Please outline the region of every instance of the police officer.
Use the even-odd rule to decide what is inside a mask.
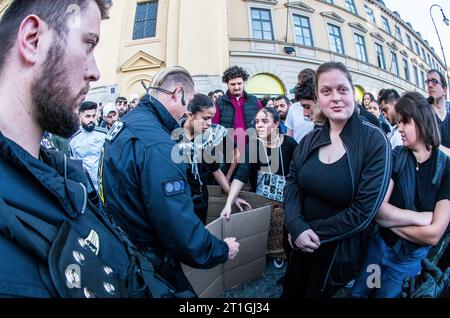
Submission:
[[[153,258],[156,270],[179,291],[193,290],[182,271],[180,261],[195,268],[212,268],[236,256],[239,245],[234,238],[227,238],[222,241],[209,233],[195,214],[186,175],[186,164],[176,163],[171,156],[173,149],[177,150],[175,141],[170,138],[176,128],[181,129],[177,121],[181,119],[187,110],[187,104],[192,100],[194,93],[194,85],[191,75],[182,67],[172,67],[155,76],[149,89],[150,95],[145,95],[133,112],[129,113],[113,126],[106,139],[102,166],[101,186],[105,205],[108,211],[125,231],[131,234],[130,239],[137,245],[147,251],[147,255]]]
[[[90,82],[98,80],[99,76],[93,53],[99,37],[101,20],[107,17],[108,6],[98,0],[78,0],[79,10],[74,10],[73,0],[13,0],[0,21],[0,93],[4,102],[0,104],[0,213],[0,296],[17,297],[115,297],[128,295],[131,273],[138,273],[129,254],[137,255],[130,244],[126,244],[126,238],[88,199],[89,183],[82,170],[81,162],[69,160],[61,153],[49,151],[39,147],[44,131],[66,137],[76,132],[79,123],[76,111],[87,93]]]

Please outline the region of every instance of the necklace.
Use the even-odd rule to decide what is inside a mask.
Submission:
[[[418,155],[420,154],[414,155],[416,163],[416,171],[419,171],[419,164],[421,164],[425,162],[432,156],[432,152],[430,150],[428,153],[428,151],[420,156]],[[419,160],[420,158],[420,162]]]
[[[268,147],[272,145],[276,142],[275,148],[277,148],[281,146],[281,138],[279,137],[269,142],[266,140],[260,139],[262,138],[257,138],[264,146],[270,148]]]

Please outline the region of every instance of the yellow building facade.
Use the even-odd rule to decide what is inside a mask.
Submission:
[[[407,90],[425,93],[425,78],[427,69],[436,68],[445,73],[445,65],[428,44],[409,24],[401,19],[399,13],[390,11],[381,1],[371,0],[129,0],[115,0],[110,11],[110,18],[102,23],[100,43],[95,52],[101,75],[100,81],[93,83],[88,98],[98,102],[113,102],[117,96],[129,97],[132,93],[144,94],[141,81],[148,82],[159,71],[169,66],[180,65],[186,68],[193,74],[198,92],[206,93],[217,88],[227,89],[221,81],[222,72],[231,65],[238,65],[247,70],[251,77],[247,84],[248,91],[259,96],[284,94],[293,97],[289,92],[296,84],[299,71],[304,68],[316,68],[322,63],[328,61],[341,61],[350,69],[359,99],[366,90],[376,95],[381,88],[394,88],[402,92]],[[2,12],[9,1],[3,1],[0,7]]]
[[[364,0],[330,0],[326,1],[312,0],[297,1],[253,0],[228,0],[230,14],[228,18],[230,41],[230,64],[244,66],[251,75],[263,74],[281,79],[286,92],[296,85],[298,72],[305,67],[315,69],[324,61],[341,61],[350,69],[359,101],[365,91],[370,92],[376,96],[380,88],[394,88],[402,92],[407,90],[425,93],[426,72],[431,68],[437,68],[445,74],[444,64],[420,34],[414,31],[411,25],[401,19],[400,15],[389,10],[382,1]],[[265,92],[252,91],[263,95]],[[261,34],[260,29],[267,28]]]

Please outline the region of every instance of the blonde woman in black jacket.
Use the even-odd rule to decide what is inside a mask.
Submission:
[[[353,84],[349,72],[342,63],[330,62],[321,65],[317,71],[315,81],[319,106],[326,118],[324,126],[314,130],[304,137],[296,149],[287,180],[284,203],[285,217],[285,225],[290,235],[290,242],[294,249],[290,255],[282,297],[330,297],[354,277],[364,255],[370,226],[382,202],[388,186],[391,170],[391,149],[385,134],[378,128],[361,119],[355,109]]]

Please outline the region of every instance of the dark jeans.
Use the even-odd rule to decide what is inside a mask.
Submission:
[[[356,279],[350,295],[355,298],[365,298],[369,297],[380,298],[395,298],[400,297],[404,279],[419,274],[421,269],[421,259],[427,256],[429,246],[422,246],[408,253],[402,248],[400,248],[401,240],[398,241],[396,245],[392,247],[388,246],[378,231],[372,238],[369,244],[368,253],[361,268],[361,272]],[[369,287],[369,283],[373,281],[374,275],[377,272],[373,270],[373,266],[378,266],[380,275],[378,278],[380,283],[379,287]]]

